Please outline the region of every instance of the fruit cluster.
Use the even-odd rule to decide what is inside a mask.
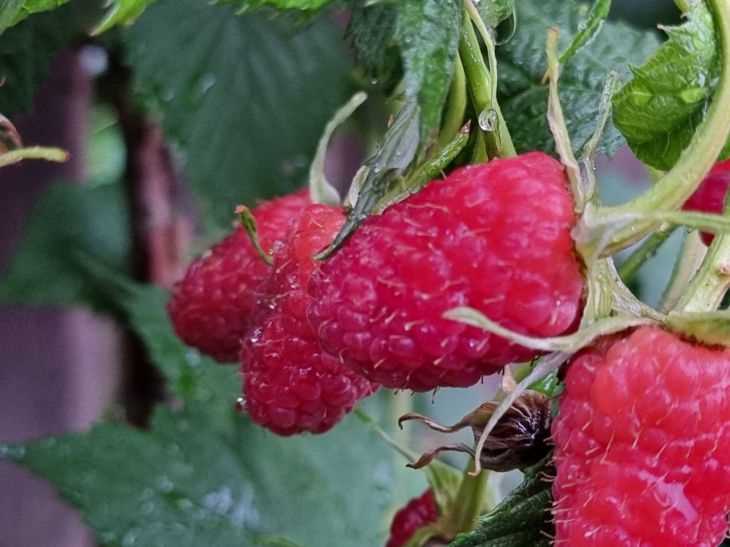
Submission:
[[[168,307],[176,332],[185,342],[220,361],[240,360],[246,411],[252,420],[279,435],[325,432],[378,387],[427,391],[443,386],[466,387],[512,363],[534,359],[540,353],[511,339],[443,316],[450,309],[467,306],[514,333],[541,338],[569,333],[578,327],[586,290],[586,270],[570,234],[578,220],[563,165],[543,153],[532,153],[461,168],[365,221],[330,258],[320,261],[313,257],[331,243],[346,219],[341,207],[312,203],[303,191],[267,202],[254,208],[261,248],[273,258],[267,265],[241,226],[191,265],[184,279],[176,285]],[[568,545],[715,545],[725,535],[730,504],[730,396],[730,350],[689,342],[660,326],[646,326],[600,338],[572,358],[566,368],[565,389],[552,429],[557,475],[553,485],[556,541]],[[404,545],[416,530],[437,519],[439,512],[431,489],[396,514],[389,545]],[[730,180],[730,163],[719,164],[685,207],[693,210],[720,211]]]
[[[445,312],[457,306],[471,306],[512,330],[534,336],[555,336],[572,328],[579,316],[584,284],[581,265],[569,233],[575,222],[572,200],[561,164],[543,153],[533,153],[460,169],[378,215],[370,217],[331,259],[317,262],[312,256],[329,244],[344,222],[344,211],[334,206],[310,205],[302,192],[264,203],[252,212],[258,224],[262,249],[273,254],[273,266],[265,264],[241,227],[191,265],[184,279],[176,285],[168,309],[177,334],[189,344],[219,360],[241,359],[246,407],[253,420],[279,434],[326,431],[376,386],[424,391],[443,386],[467,387],[512,362],[531,359],[537,352],[476,328],[442,317]]]

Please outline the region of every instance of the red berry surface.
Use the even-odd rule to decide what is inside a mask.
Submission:
[[[177,335],[189,345],[222,362],[237,361],[242,339],[251,323],[251,317],[256,305],[258,288],[270,273],[271,269],[256,252],[245,231],[238,226],[232,233],[209,250],[190,265],[183,279],[175,285],[168,306],[168,312]],[[292,222],[309,203],[308,192],[302,191],[262,203],[252,211],[257,221],[260,241],[263,248],[269,252],[275,242],[284,238]]]
[[[700,186],[685,204],[683,208],[690,211],[695,211],[720,214],[724,208],[725,197],[730,186],[730,159],[722,162],[718,162],[703,181]],[[708,245],[712,243],[714,235],[710,233],[702,233],[702,239]]]
[[[623,336],[604,339],[593,347],[578,354],[569,366],[558,416],[553,426],[557,475],[553,488],[555,502],[556,544],[570,546],[702,547],[719,545],[726,533],[730,496],[730,350],[706,347],[687,342],[657,327],[643,327]]]
[[[382,215],[369,217],[354,235],[315,273],[309,288],[313,301],[308,314],[326,349],[369,378],[388,387],[427,391],[439,386],[469,386],[508,363],[532,358],[534,352],[481,330],[441,318],[445,311],[458,306],[471,306],[507,328],[535,336],[551,336],[563,333],[577,323],[584,285],[580,262],[575,254],[570,232],[575,222],[573,203],[561,164],[543,153],[533,153],[460,169],[441,181],[433,181],[418,193],[386,210]]]
[[[362,398],[372,393],[376,387],[370,382],[344,366],[334,357],[322,351],[315,333],[306,318],[306,309],[310,299],[304,288],[319,264],[311,257],[330,242],[345,220],[341,209],[322,205],[310,205],[301,216],[286,243],[277,245],[274,257],[274,273],[265,285],[265,294],[261,300],[255,326],[245,341],[241,355],[246,409],[254,421],[280,435],[290,435],[303,432],[322,433],[333,427]]]
[[[412,499],[402,508],[396,513],[392,522],[390,530],[390,537],[385,547],[401,547],[409,541],[416,531],[423,527],[436,521],[439,517],[437,505],[432,490],[429,489],[420,496]]]

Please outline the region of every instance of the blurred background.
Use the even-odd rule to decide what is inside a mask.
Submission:
[[[35,16],[4,34],[0,40],[0,73],[8,78],[0,90],[0,111],[12,119],[27,144],[59,146],[72,153],[66,164],[31,162],[1,170],[0,273],[5,279],[0,300],[0,442],[16,442],[86,428],[103,414],[144,427],[153,404],[164,394],[159,376],[147,362],[138,340],[103,315],[107,304],[94,288],[79,284],[66,258],[81,241],[84,249],[140,280],[170,287],[190,258],[230,227],[232,206],[287,191],[304,180],[308,163],[325,120],[353,89],[348,55],[342,40],[344,24],[336,18],[306,26],[290,37],[287,22],[245,15],[232,23],[227,10],[211,10],[196,0],[160,0],[130,29],[94,41],[82,33],[102,2],[79,0],[56,13]],[[88,547],[95,543],[75,512],[63,505],[46,483],[9,464],[0,462],[0,547]],[[362,136],[372,129],[367,110],[336,136],[326,167],[332,179],[346,186],[367,148]],[[646,175],[625,149],[600,162],[606,199],[620,202],[646,185]],[[671,0],[615,0],[613,15],[644,27],[673,22],[678,16]],[[451,423],[488,396],[489,385],[455,395],[446,390],[422,402],[437,419]],[[655,301],[671,268],[670,258],[679,242],[673,240],[642,272],[639,284],[646,300]]]

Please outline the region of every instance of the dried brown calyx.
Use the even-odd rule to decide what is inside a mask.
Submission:
[[[498,422],[488,437],[479,459],[483,468],[501,472],[529,467],[538,463],[547,455],[550,449],[550,424],[551,420],[550,399],[542,393],[528,390],[520,396]],[[475,447],[478,442],[484,428],[498,404],[490,401],[483,404],[452,426],[444,426],[425,416],[414,413],[406,414],[399,419],[400,426],[407,421],[420,421],[433,430],[445,433],[451,433],[470,427],[473,434]],[[475,453],[474,448],[462,443],[441,445],[424,454],[409,467],[418,468],[426,466],[440,453],[449,451],[466,453],[473,457]]]

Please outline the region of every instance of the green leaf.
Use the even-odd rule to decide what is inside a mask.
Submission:
[[[368,435],[355,419],[347,419],[328,435],[316,437],[279,438],[259,428],[235,413],[231,404],[227,417],[212,421],[202,406],[180,410],[158,409],[149,431],[139,431],[122,425],[102,424],[87,432],[31,443],[22,448],[4,449],[17,463],[48,479],[68,502],[80,509],[86,522],[95,530],[99,541],[106,544],[193,547],[201,546],[236,547],[266,542],[268,537],[284,535],[300,545],[324,547],[356,547],[384,544],[385,514],[391,504],[395,468],[392,454],[376,442],[368,442]]]
[[[241,386],[237,367],[220,366],[184,346],[174,335],[164,309],[165,293],[159,289],[133,284],[91,262],[91,270],[103,282],[147,345],[154,363],[160,367],[179,400],[175,410],[159,406],[147,432],[120,425],[100,424],[89,432],[40,441],[21,446],[0,447],[0,456],[11,459],[49,480],[66,500],[78,508],[103,544],[191,547],[195,546],[290,545],[333,547],[354,547],[383,544],[390,508],[401,500],[394,497],[412,495],[419,474],[406,471],[400,459],[356,419],[349,418],[327,435],[281,438],[268,433],[234,411],[234,400]],[[383,399],[375,397],[368,405],[377,412]]]
[[[399,9],[396,30],[396,36],[400,47],[404,71],[405,94],[407,99],[416,99],[420,108],[421,139],[425,145],[438,129],[453,73],[461,29],[463,8],[462,3],[456,0],[400,0],[397,5]]]
[[[668,170],[674,165],[691,138],[697,126],[702,120],[715,86],[717,74],[717,49],[712,16],[704,2],[692,2],[685,23],[680,26],[664,28],[669,39],[640,67],[633,69],[633,79],[622,88],[614,98],[614,122],[624,135],[637,157],[652,167],[661,170]]]
[[[331,114],[346,98],[348,65],[337,30],[327,21],[319,21],[305,28],[293,28],[281,19],[273,21],[255,16],[236,17],[231,7],[213,6],[197,0],[159,0],[125,33],[129,62],[135,72],[137,87],[149,106],[157,109],[167,134],[177,142],[191,187],[201,199],[209,228],[230,226],[235,205],[261,197],[285,192],[305,183],[307,169],[321,131]]]
[[[3,32],[0,41],[0,81],[4,82],[0,90],[0,113],[7,115],[30,109],[37,88],[47,77],[50,64],[57,52],[71,43],[76,37],[84,35],[98,15],[98,0],[76,0],[52,12],[38,14]],[[41,5],[40,2],[26,2],[25,5]]]
[[[481,518],[477,526],[473,531],[460,535],[451,543],[449,547],[519,547],[530,546],[539,547],[551,545],[548,535],[553,525],[550,521],[551,483],[544,478],[546,473],[554,473],[554,468],[544,462],[526,472],[522,484],[493,510]]]
[[[13,26],[32,14],[55,9],[68,2],[68,0],[0,0],[0,34],[6,29]]]
[[[98,287],[90,283],[79,260],[80,255],[94,256],[109,267],[121,271],[127,271],[131,249],[129,222],[123,190],[117,183],[97,187],[59,182],[53,184],[37,205],[26,227],[24,237],[8,268],[0,278],[0,302],[42,305],[69,305],[82,304],[101,309],[109,309],[109,299]]]
[[[416,100],[421,110],[421,137],[425,146],[434,136],[438,129],[453,73],[462,23],[463,5],[459,0],[406,0],[369,4],[363,0],[355,2],[347,34],[355,51],[357,61],[369,75],[388,85],[390,79],[398,74],[398,53],[400,58],[406,100]]]
[[[100,34],[117,25],[128,25],[134,22],[154,0],[110,0],[110,5],[107,10],[107,12],[102,20],[93,31],[93,34]]]
[[[578,32],[588,12],[588,7],[570,0],[523,0],[517,3],[517,31],[513,38],[497,50],[499,65],[499,85],[500,103],[516,147],[521,152],[532,150],[554,151],[554,142],[549,131],[546,117],[548,89],[542,82],[546,69],[545,52],[547,29],[552,26],[560,28],[560,46],[563,51]],[[658,41],[652,32],[637,30],[623,23],[608,21],[603,26],[601,33],[583,47],[562,71],[560,82],[560,96],[575,151],[580,150],[591,137],[596,121],[596,112],[601,100],[601,93],[608,74],[614,69],[622,78],[628,75],[626,65],[639,62],[658,46]],[[615,151],[624,139],[610,123],[599,148],[608,153]]]

